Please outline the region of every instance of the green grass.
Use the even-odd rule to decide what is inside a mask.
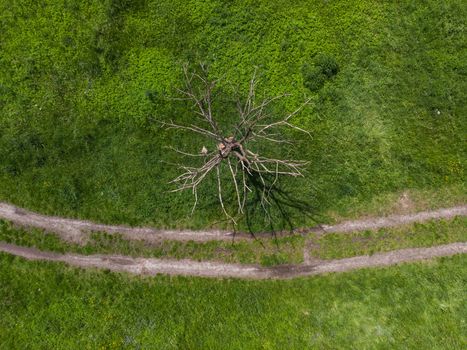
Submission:
[[[347,257],[370,254],[406,248],[426,247],[457,242],[467,242],[467,217],[457,217],[451,220],[431,221],[424,223],[417,223],[396,228],[382,229],[375,231],[367,231],[348,234],[340,234],[336,233],[330,234],[320,237],[311,237],[312,248],[309,255],[324,259],[329,259]]]
[[[392,193],[383,193],[375,195],[369,201],[361,202],[354,198],[348,198],[343,206],[340,210],[328,210],[325,215],[325,220],[329,223],[335,223],[350,219],[362,219],[363,217],[397,215],[436,209],[443,207],[447,207],[454,206],[465,203],[465,197],[466,189],[464,184],[445,186],[435,190],[404,190]],[[406,202],[403,204],[404,197]]]
[[[160,276],[153,278],[140,278],[119,274],[70,268],[58,263],[30,262],[0,253],[0,349],[350,349],[464,349],[467,342],[467,314],[465,288],[466,283],[467,259],[465,255],[382,269],[361,270],[356,272],[285,281],[246,281],[230,279],[220,280]]]
[[[83,254],[117,254],[147,257],[204,260],[214,260],[232,263],[259,264],[266,266],[285,264],[297,264],[303,262],[303,252],[306,238],[310,239],[311,244],[310,255],[322,259],[342,258],[412,247],[427,247],[455,242],[467,242],[467,217],[457,217],[451,220],[433,221],[394,228],[345,234],[330,234],[322,236],[311,234],[306,237],[296,235],[274,239],[268,238],[263,238],[257,241],[238,240],[233,242],[221,242],[215,241],[203,243],[193,242],[162,241],[158,243],[148,243],[141,241],[129,241],[118,235],[110,235],[102,233],[93,233],[87,242],[82,246],[65,242],[56,235],[33,229],[29,230],[18,229],[5,222],[0,220],[0,241],[26,246],[31,246],[43,250],[55,251],[63,253],[72,252]]]
[[[200,191],[200,206],[191,217],[191,194],[171,195],[168,183],[178,173],[166,163],[180,160],[163,147],[170,144],[196,150],[207,141],[160,129],[154,119],[186,121],[193,117],[186,105],[161,101],[161,97],[180,85],[180,63],[209,62],[212,77],[226,76],[218,91],[222,98],[215,107],[223,126],[232,120],[230,82],[244,89],[256,65],[260,68],[259,94],[274,95],[291,91],[294,96],[278,105],[274,112],[291,111],[310,95],[313,103],[292,121],[311,132],[312,138],[291,134],[296,143],[289,156],[310,161],[305,178],[280,183],[294,198],[308,201],[316,220],[330,222],[346,217],[426,209],[465,202],[467,67],[465,37],[466,2],[461,0],[415,2],[355,0],[328,1],[242,0],[89,0],[81,1],[51,0],[0,0],[0,199],[48,214],[92,219],[99,222],[194,228],[222,226],[212,177]],[[246,349],[394,349],[462,349],[467,346],[466,255],[409,265],[289,281],[211,280],[173,277],[137,278],[121,274],[73,269],[60,264],[29,262],[0,253],[0,349]],[[35,230],[23,231],[0,221],[0,240],[47,250],[217,260],[268,265],[300,262],[304,241],[302,237],[280,238],[277,242],[197,243],[162,242],[153,246],[95,233],[83,248]],[[311,254],[323,258],[337,258],[407,247],[426,246],[466,240],[465,217],[451,220],[348,235],[330,235],[314,238]],[[325,76],[315,70],[324,56],[339,67],[337,74]],[[311,226],[313,220],[297,213],[290,213],[295,226]],[[260,217],[253,217],[254,230],[270,229]],[[402,193],[409,193],[409,210],[399,204]],[[276,229],[287,226],[274,211]],[[226,186],[226,202],[235,200],[231,190]],[[311,76],[321,79],[317,84],[308,81]],[[271,146],[271,153],[284,151]]]
[[[162,147],[167,144],[196,149],[206,141],[161,130],[153,118],[187,120],[192,117],[186,106],[160,102],[159,96],[180,85],[180,62],[210,62],[213,78],[224,74],[226,79],[244,88],[256,64],[261,72],[260,94],[293,93],[293,97],[277,106],[277,111],[291,110],[311,94],[314,103],[293,121],[313,134],[312,140],[301,135],[290,135],[298,142],[291,155],[310,161],[305,179],[284,181],[283,185],[294,197],[307,200],[320,221],[382,210],[364,203],[377,203],[387,209],[389,199],[406,190],[427,195],[420,200],[426,207],[445,205],[433,193],[450,189],[452,202],[465,202],[465,179],[466,149],[463,135],[466,128],[467,69],[464,22],[467,15],[467,4],[462,0],[414,2],[354,0],[334,1],[254,1],[116,0],[71,2],[62,0],[14,1],[0,0],[0,7],[0,180],[0,199],[46,213],[131,224],[152,224],[159,227],[194,227],[221,226],[212,178],[202,187],[200,209],[190,218],[191,194],[170,194],[168,182],[178,173],[164,162],[177,161],[176,156]],[[319,54],[330,56],[339,65],[339,73],[327,80],[316,93],[304,87],[304,66],[312,67]],[[217,107],[224,121],[232,119],[226,98],[232,95],[226,82],[218,91],[225,97]],[[294,218],[296,226],[311,224],[309,219],[298,216]],[[256,217],[254,229],[264,229],[265,223]],[[227,202],[235,198],[225,193]]]
[[[284,237],[275,239],[264,239],[255,241],[245,240],[237,240],[233,242],[214,241],[202,243],[192,241],[184,242],[162,240],[157,243],[149,243],[142,241],[124,239],[121,235],[111,235],[103,233],[92,233],[84,245],[75,244],[63,241],[57,235],[36,229],[20,229],[0,219],[0,240],[9,243],[62,253],[69,252],[84,254],[119,254],[137,257],[142,256],[146,257],[203,260],[214,260],[234,263],[270,265],[287,264],[297,264],[303,262],[303,248],[304,238],[299,236]]]

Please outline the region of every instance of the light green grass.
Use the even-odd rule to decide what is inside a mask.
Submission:
[[[200,209],[191,217],[191,194],[171,195],[168,183],[178,173],[165,163],[180,160],[162,147],[173,143],[181,148],[198,149],[206,141],[160,129],[154,119],[191,120],[192,116],[184,105],[163,102],[157,97],[180,85],[180,62],[211,62],[212,78],[224,75],[226,79],[245,88],[256,64],[260,69],[259,94],[293,93],[293,97],[278,106],[276,112],[293,109],[311,94],[313,103],[293,121],[311,132],[313,139],[299,135],[289,135],[298,142],[289,155],[310,162],[304,179],[284,181],[283,186],[295,198],[307,200],[319,221],[387,210],[402,191],[427,194],[419,201],[428,207],[445,205],[433,193],[450,189],[454,203],[465,202],[465,177],[466,149],[464,139],[467,91],[465,33],[466,3],[462,0],[413,2],[354,0],[332,1],[253,1],[117,0],[72,2],[62,0],[14,1],[0,0],[0,155],[0,198],[44,213],[93,219],[97,221],[134,224],[150,224],[160,227],[195,227],[222,226],[212,178],[200,189]],[[312,93],[304,87],[303,66],[313,64],[315,55],[323,53],[333,57],[341,70],[317,92]],[[232,94],[226,83],[219,87],[223,100],[216,108],[222,121],[232,119],[227,99]],[[294,224],[298,226],[313,223],[302,215],[294,215]],[[265,229],[265,223],[255,217],[255,230]],[[285,226],[274,212],[277,227]],[[227,203],[236,198],[225,193]]]
[[[467,260],[465,255],[400,266],[286,281],[263,281],[221,280],[173,277],[138,278],[125,275],[69,268],[59,263],[29,262],[0,253],[0,349],[271,349],[463,349],[467,344],[467,314],[465,288],[467,281]]]

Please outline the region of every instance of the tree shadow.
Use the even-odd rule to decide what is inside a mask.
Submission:
[[[256,238],[260,236],[269,235],[275,238],[285,235],[295,233],[297,229],[297,221],[304,222],[303,217],[310,219],[315,222],[319,222],[319,218],[316,214],[317,208],[312,205],[310,201],[301,198],[277,182],[274,176],[268,175],[259,176],[259,174],[253,173],[248,175],[248,185],[251,190],[245,208],[245,221],[249,234]],[[264,227],[268,230],[264,233]],[[262,224],[258,225],[259,221]]]

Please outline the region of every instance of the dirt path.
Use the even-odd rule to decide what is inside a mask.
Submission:
[[[87,234],[92,231],[105,232],[109,234],[122,234],[126,239],[143,240],[150,242],[157,242],[161,240],[179,240],[183,241],[190,240],[199,241],[222,240],[230,240],[234,237],[230,231],[212,230],[195,231],[191,230],[160,230],[148,227],[133,227],[97,224],[88,221],[41,215],[0,201],[0,218],[10,221],[20,226],[34,227],[57,233],[64,239],[68,241],[81,242],[87,238]],[[306,232],[328,233],[335,232],[349,232],[395,226],[434,219],[448,218],[467,215],[467,205],[405,215],[399,215],[350,221],[331,226],[326,225],[302,231]],[[239,238],[249,238],[249,235],[240,235]]]
[[[326,233],[340,232],[341,233],[368,230],[398,226],[417,222],[421,222],[434,219],[445,219],[457,216],[467,216],[467,205],[455,207],[447,208],[404,215],[392,215],[384,217],[365,219],[361,220],[347,221],[332,226],[322,225],[321,230]]]
[[[61,254],[40,251],[34,248],[27,248],[0,242],[0,252],[4,252],[25,258],[29,260],[40,260],[62,262],[76,267],[107,269],[118,272],[126,272],[141,275],[151,275],[162,274],[209,277],[228,277],[254,279],[285,279],[303,276],[310,276],[333,272],[344,272],[362,268],[388,266],[400,263],[418,261],[433,258],[467,253],[467,243],[461,242],[427,248],[405,249],[382,253],[378,253],[370,256],[360,256],[342,259],[317,261],[308,265],[292,265],[267,268],[253,265],[242,265],[211,262],[200,262],[189,260],[171,260],[148,258],[135,258],[117,255],[93,255]]]
[[[87,233],[92,232],[105,232],[109,234],[122,234],[126,239],[143,240],[150,242],[157,242],[161,240],[178,240],[183,241],[192,240],[196,241],[225,240],[232,239],[232,233],[227,231],[215,230],[198,231],[190,230],[160,230],[148,227],[131,227],[120,225],[109,225],[99,224],[84,220],[71,219],[44,215],[32,212],[7,203],[0,202],[0,218],[10,221],[19,226],[39,228],[51,232],[57,233],[62,238],[68,241],[81,242],[87,238]]]

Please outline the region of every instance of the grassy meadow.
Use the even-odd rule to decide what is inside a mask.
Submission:
[[[262,144],[263,151],[309,161],[304,178],[282,180],[281,187],[294,201],[307,203],[311,216],[292,210],[285,215],[298,227],[356,217],[401,213],[466,203],[467,48],[466,35],[467,2],[460,0],[437,1],[303,0],[0,0],[0,200],[47,214],[90,219],[101,222],[181,228],[223,227],[212,177],[201,187],[199,209],[191,216],[191,193],[172,194],[169,181],[179,174],[171,164],[182,159],[166,148],[171,145],[192,152],[216,146],[201,137],[162,129],[159,121],[191,122],[194,112],[186,103],[166,99],[182,84],[181,65],[207,63],[212,79],[223,77],[216,91],[215,113],[226,136],[235,117],[234,96],[247,94],[248,83],[257,66],[259,76],[258,97],[291,93],[270,111],[277,115],[290,112],[310,97],[311,103],[291,121],[312,135],[291,132],[287,136],[297,141],[291,149]],[[60,263],[31,262],[0,252],[0,349],[467,349],[467,258],[466,254],[416,263],[284,281],[259,281],[158,276],[145,278],[94,270],[73,269]],[[340,234],[277,237],[273,239],[205,243],[164,241],[153,244],[92,232],[84,245],[68,243],[37,229],[22,229],[0,219],[0,241],[50,251],[86,254],[119,254],[177,259],[214,260],[267,266],[302,263],[305,248],[312,258],[334,259],[410,247],[425,247],[467,240],[465,216],[380,230]],[[252,202],[249,222],[240,222],[240,229],[271,230]],[[273,212],[275,229],[287,227],[278,210]],[[225,186],[225,203],[235,202],[233,189]]]
[[[162,129],[159,121],[191,122],[194,113],[187,103],[167,99],[182,84],[181,65],[207,63],[212,79],[223,77],[216,91],[215,114],[226,137],[235,118],[234,96],[244,95],[256,66],[259,74],[258,97],[292,93],[269,111],[275,115],[291,112],[310,97],[311,103],[291,121],[312,135],[290,132],[285,136],[296,141],[292,147],[260,146],[268,153],[309,161],[304,178],[280,180],[289,202],[306,203],[310,216],[286,206],[284,216],[277,207],[273,212],[274,228],[300,227],[357,217],[410,212],[466,203],[467,57],[466,33],[467,3],[461,0],[436,1],[304,0],[80,0],[0,0],[0,200],[47,214],[89,219],[101,222],[176,228],[227,227],[218,208],[215,178],[208,178],[200,190],[199,209],[191,216],[192,198],[190,193],[171,194],[169,181],[179,174],[171,164],[183,160],[166,146],[175,146],[191,152],[215,145],[189,134]],[[416,263],[284,281],[259,281],[158,276],[144,278],[102,271],[71,268],[59,263],[33,262],[0,253],[0,349],[463,349],[467,348],[466,254]],[[55,235],[32,229],[24,230],[0,219],[0,241],[56,252],[117,254],[258,264],[265,266],[302,263],[305,247],[312,258],[334,259],[410,247],[424,247],[467,240],[466,218],[459,217],[387,229],[343,234],[292,236],[247,241],[202,243],[163,241],[153,244],[93,232],[83,246],[62,241]],[[248,220],[240,222],[240,230],[272,230],[251,202]],[[233,189],[225,186],[225,203],[235,202]]]
[[[57,263],[29,262],[0,253],[0,348],[7,349],[268,349],[464,349],[467,341],[466,309],[465,294],[467,260],[465,255],[439,259],[428,262],[402,265],[384,269],[369,269],[356,272],[285,281],[245,281],[232,279],[216,280],[174,277],[136,278],[121,274],[73,269]]]
[[[192,113],[188,106],[164,98],[181,84],[181,63],[209,63],[211,78],[224,77],[218,89],[217,115],[227,135],[229,122],[235,117],[231,105],[235,90],[244,93],[255,66],[259,68],[260,80],[258,95],[269,96],[287,92],[293,95],[274,107],[277,114],[292,110],[310,96],[313,103],[292,121],[311,132],[312,136],[290,133],[296,146],[286,151],[270,146],[270,152],[286,152],[289,156],[310,161],[304,179],[282,181],[283,188],[295,198],[307,201],[317,221],[375,212],[389,205],[385,199],[395,198],[407,189],[420,196],[426,207],[445,205],[435,194],[443,190],[451,202],[463,202],[465,198],[467,59],[465,40],[466,2],[461,0],[435,1],[286,1],[89,0],[76,2],[56,0],[32,1],[1,1],[0,8],[0,199],[45,213],[85,218],[111,223],[147,224],[163,227],[201,227],[222,226],[213,179],[209,179],[201,190],[201,201],[197,212],[191,217],[191,193],[172,194],[168,182],[179,173],[168,163],[181,161],[178,156],[164,147],[172,145],[192,151],[200,149],[207,141],[161,129],[156,120],[191,121]],[[310,224],[312,219],[291,215],[298,226]],[[266,223],[255,217],[253,229],[262,229]],[[234,200],[232,189],[226,188],[226,201]],[[323,74],[326,65],[333,67],[333,74]]]

